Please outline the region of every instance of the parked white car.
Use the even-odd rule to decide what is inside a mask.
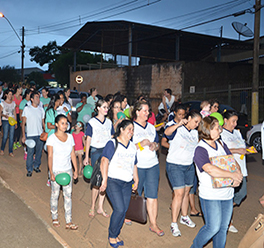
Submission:
[[[261,129],[262,123],[258,124],[251,126],[250,130],[247,132],[246,137],[247,144],[251,145],[249,146],[254,146],[258,152],[261,152],[262,150],[261,133]]]

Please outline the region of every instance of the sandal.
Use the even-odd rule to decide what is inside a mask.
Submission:
[[[1,150],[0,153],[0,155],[4,155],[4,151]]]
[[[132,225],[132,221],[128,219],[125,219],[124,222],[126,225],[131,226]]]
[[[107,218],[109,217],[109,216],[106,211],[102,211],[102,212],[97,211],[97,214],[101,215]]]
[[[56,219],[52,221],[54,227],[60,227],[60,223],[59,223],[58,219]]]
[[[90,209],[89,211],[89,215],[90,217],[94,217],[95,213],[94,214],[94,209]]]
[[[79,229],[78,228],[78,225],[76,225],[72,223],[68,223],[67,225],[66,223],[66,229],[75,230]]]
[[[156,233],[159,237],[164,236],[165,232],[164,234],[164,231],[159,229],[160,230],[156,231],[151,227],[149,227],[149,230],[152,232]]]

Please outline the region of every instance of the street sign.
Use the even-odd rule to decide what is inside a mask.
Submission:
[[[83,77],[81,75],[77,75],[75,80],[77,84],[82,84],[83,80]]]

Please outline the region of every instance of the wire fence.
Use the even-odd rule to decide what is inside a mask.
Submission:
[[[183,102],[194,100],[205,100],[216,99],[222,104],[228,105],[232,107],[239,112],[243,112],[242,105],[244,102],[247,108],[248,120],[251,124],[251,113],[252,91],[252,87],[249,82],[248,86],[244,84],[242,85],[229,85],[227,86],[223,84],[216,87],[211,87],[203,88],[203,91],[191,93],[189,92],[183,92],[182,97]],[[264,118],[264,81],[261,81],[259,85],[259,122],[262,122]]]

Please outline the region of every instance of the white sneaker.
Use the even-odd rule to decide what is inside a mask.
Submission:
[[[188,226],[189,227],[194,228],[196,225],[189,217],[188,215],[184,217],[182,216],[181,215],[180,223]]]
[[[238,233],[238,230],[231,224],[228,230],[229,231],[233,233]]]
[[[181,236],[181,233],[178,227],[178,224],[176,223],[171,223],[171,224],[170,228],[173,236],[178,237],[176,236]]]

